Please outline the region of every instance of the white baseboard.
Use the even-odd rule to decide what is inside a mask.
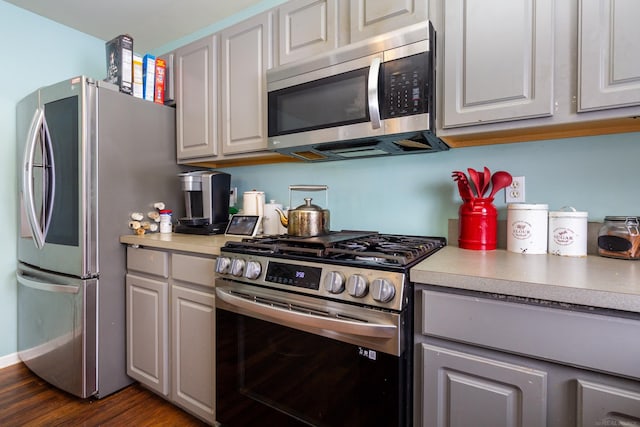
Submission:
[[[16,353],[15,353],[0,357],[0,369],[13,365],[20,362],[17,351]]]

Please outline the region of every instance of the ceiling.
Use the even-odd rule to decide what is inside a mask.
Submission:
[[[257,4],[263,0],[118,0],[100,1],[74,0],[5,0],[10,3],[39,15],[98,38],[107,41],[121,34],[130,34],[134,40],[134,51],[144,53],[181,38]]]

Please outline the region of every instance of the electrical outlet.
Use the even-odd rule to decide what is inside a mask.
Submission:
[[[230,206],[232,207],[236,205],[238,200],[238,191],[237,187],[231,187],[230,190]]]
[[[505,203],[525,203],[525,177],[523,176],[513,177],[511,185],[505,188]]]

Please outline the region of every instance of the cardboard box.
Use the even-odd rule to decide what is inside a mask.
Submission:
[[[105,81],[115,84],[119,87],[120,91],[131,95],[133,91],[133,38],[128,35],[121,35],[105,43],[106,45],[107,76]]]
[[[134,53],[133,56],[133,96],[139,98],[143,98],[143,58],[141,55]]]
[[[155,65],[155,82],[154,101],[155,103],[164,104],[164,99],[166,76],[166,63],[164,59],[160,58],[156,58]]]
[[[143,97],[145,100],[154,101],[155,83],[155,63],[156,59],[154,55],[146,54],[143,58]]]

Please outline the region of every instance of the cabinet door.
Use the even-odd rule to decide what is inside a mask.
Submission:
[[[486,0],[482,1],[446,0],[441,3],[444,10],[444,26],[447,32],[444,38],[443,69],[439,74],[443,80],[443,127],[454,127],[553,115],[553,43],[554,13],[552,0]]]
[[[422,379],[421,390],[423,402],[421,426],[454,427],[481,426],[504,427],[541,427],[546,425],[547,395],[546,387],[547,377],[546,372],[427,344],[421,344],[422,366]]]
[[[328,51],[338,47],[339,39],[338,33],[339,21],[337,0],[299,0],[285,3],[278,9],[279,25],[279,61],[280,65]]]
[[[266,70],[272,67],[273,47],[273,12],[268,12],[249,19],[221,32],[222,96],[221,107],[223,154],[243,153],[267,149],[267,125]]]
[[[214,295],[180,286],[172,285],[172,314],[172,400],[189,411],[212,423],[215,421],[215,322]]]
[[[350,42],[352,43],[387,32],[428,19],[428,0],[350,0],[351,31]]]
[[[128,375],[161,394],[167,396],[169,391],[168,366],[168,283],[130,274],[126,274],[127,370]]]
[[[640,105],[640,55],[636,54],[640,51],[640,3],[636,0],[582,0],[580,4],[579,25],[579,100],[578,111],[586,111]]]
[[[175,57],[176,122],[177,140],[177,160],[213,156],[218,154],[219,131],[218,126],[217,97],[218,74],[217,70],[218,40],[216,34],[196,41],[176,50]]]
[[[590,382],[581,380],[578,380],[577,405],[577,426],[581,427],[604,426],[633,426],[637,425],[640,418],[640,393],[615,387]]]

